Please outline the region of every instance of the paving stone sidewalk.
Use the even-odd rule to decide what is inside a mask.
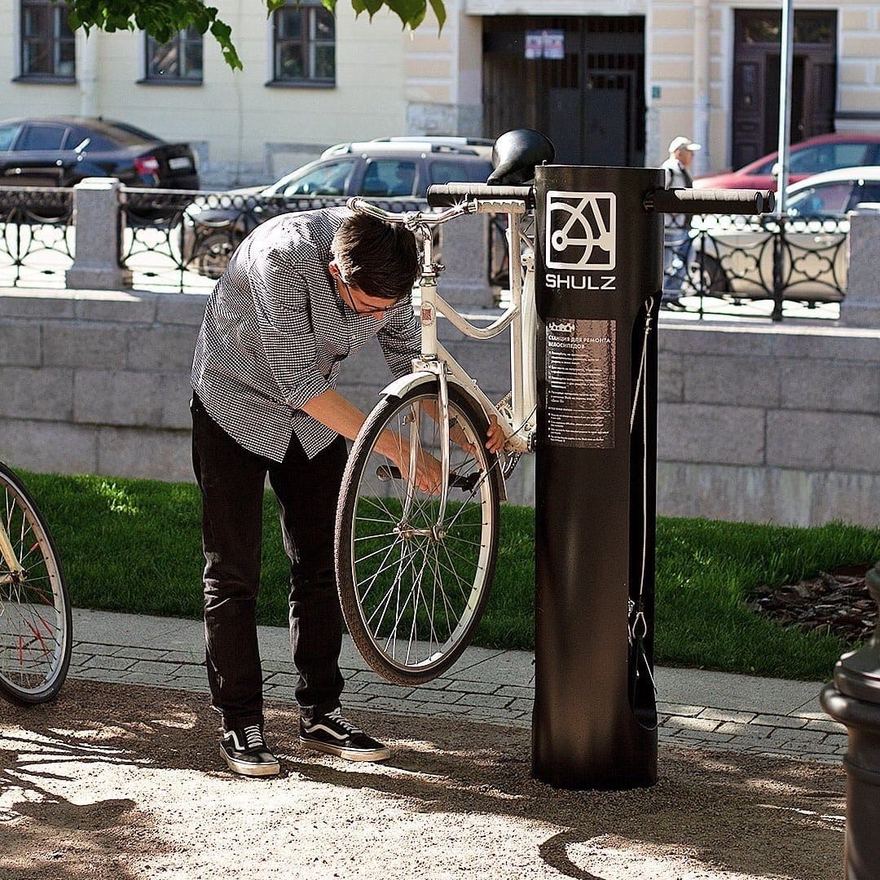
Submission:
[[[671,743],[827,762],[839,762],[846,748],[845,729],[826,717],[817,700],[823,683],[768,679],[699,670],[659,667],[656,674],[661,718],[660,740]],[[530,652],[469,648],[450,672],[428,684],[412,688],[390,685],[370,670],[346,636],[340,665],[346,678],[345,707],[409,714],[436,715],[515,726],[530,726],[534,690],[534,655]],[[207,692],[203,650],[203,629],[200,621],[80,610],[74,610],[74,649],[69,676],[117,683],[132,683]],[[258,627],[265,679],[264,692],[268,700],[293,702],[296,676],[285,628]]]

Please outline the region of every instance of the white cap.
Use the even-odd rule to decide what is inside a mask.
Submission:
[[[671,141],[669,147],[669,155],[673,154],[680,149],[686,149],[693,152],[701,150],[701,145],[693,142],[689,138],[682,136],[678,136]]]

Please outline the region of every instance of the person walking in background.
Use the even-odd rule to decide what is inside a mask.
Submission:
[[[667,214],[665,218],[664,245],[664,280],[662,302],[668,309],[679,306],[682,284],[686,276],[690,245],[690,222],[687,214]],[[685,136],[677,136],[671,141],[668,151],[668,157],[661,166],[665,173],[665,185],[667,189],[693,187],[693,180],[690,171],[695,152],[701,149],[701,145],[693,142]]]

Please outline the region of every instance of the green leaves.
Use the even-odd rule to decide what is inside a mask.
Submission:
[[[143,29],[161,43],[170,40],[176,32],[193,26],[202,34],[210,32],[219,45],[226,63],[233,69],[242,69],[242,63],[233,44],[231,27],[218,17],[218,9],[205,4],[203,0],[77,0],[68,0],[68,21],[72,30],[83,28],[87,34],[92,27],[108,32]],[[416,28],[424,21],[429,4],[441,30],[446,20],[445,0],[349,0],[356,15],[366,12],[370,19],[384,7],[396,13],[405,27]],[[290,3],[297,5],[301,0],[263,0],[268,15]],[[338,0],[321,0],[323,6],[335,14]]]
[[[353,9],[358,16],[363,12],[367,13],[370,19],[381,9],[384,4],[384,0],[351,0]],[[331,1],[335,4],[335,0]]]
[[[442,29],[446,20],[446,12],[443,0],[430,0],[431,7],[437,19],[440,31]]]

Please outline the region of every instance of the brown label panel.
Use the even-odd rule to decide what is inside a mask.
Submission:
[[[546,327],[546,409],[548,440],[550,445],[614,449],[615,431],[615,384],[616,320],[554,319],[548,321]]]

